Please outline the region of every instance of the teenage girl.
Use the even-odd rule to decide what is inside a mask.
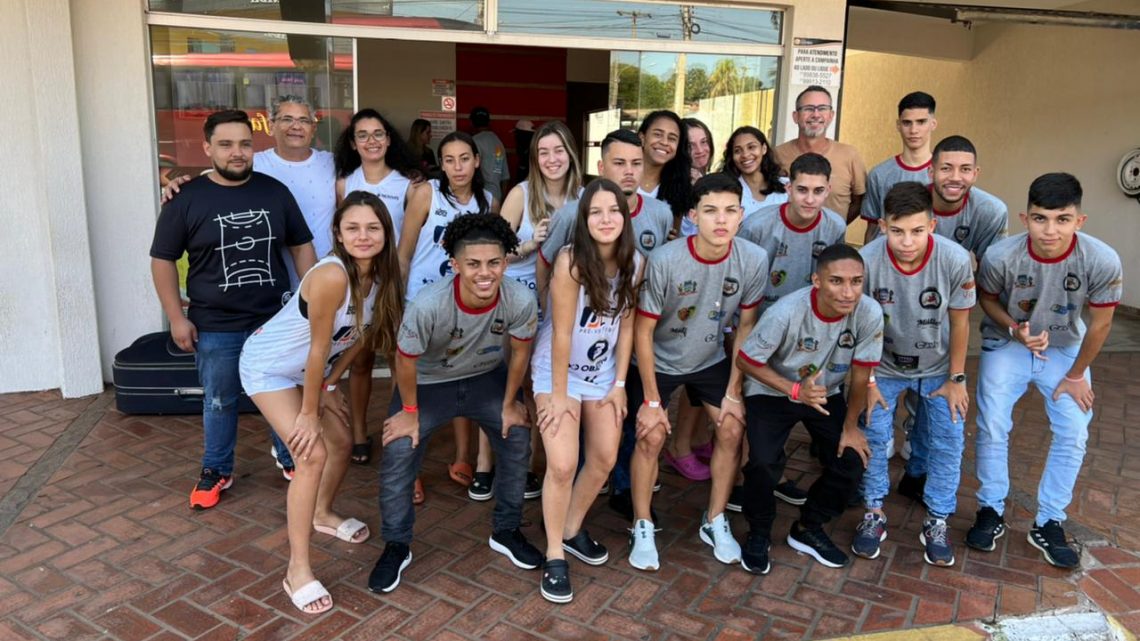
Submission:
[[[673,236],[679,231],[681,222],[690,208],[692,178],[688,139],[683,122],[676,113],[665,109],[649,113],[642,122],[638,133],[642,140],[644,157],[644,169],[639,190],[644,196],[656,198],[669,204],[674,216]]]

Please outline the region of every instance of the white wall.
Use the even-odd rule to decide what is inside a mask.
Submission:
[[[79,131],[70,32],[71,21],[67,0],[6,0],[0,6],[0,85],[5,88],[6,146],[0,176],[0,237],[5,240],[0,260],[0,392],[60,388],[65,396],[81,396],[102,390],[85,207],[79,151]]]
[[[455,80],[455,45],[451,43],[439,43],[360,39],[357,44],[358,60],[358,96],[360,108],[371,107],[381,112],[406,139],[413,121],[420,116],[420,111],[440,111],[440,97],[432,95],[431,80],[436,79]]]

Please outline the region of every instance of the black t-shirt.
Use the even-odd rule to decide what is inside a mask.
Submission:
[[[190,299],[189,318],[201,331],[242,331],[259,327],[281,308],[290,290],[290,280],[281,252],[287,247],[302,245],[312,240],[312,235],[295,200],[286,186],[272,177],[254,172],[246,183],[236,186],[221,186],[205,175],[185,184],[178,195],[164,206],[158,219],[150,254],[154,258],[176,261],[184,251],[188,253],[187,293]]]

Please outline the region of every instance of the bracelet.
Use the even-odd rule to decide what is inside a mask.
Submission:
[[[334,392],[337,388],[337,383],[334,383],[330,384],[326,384],[324,387],[325,391],[330,392]]]
[[[418,405],[408,405],[404,404],[402,407],[403,411],[407,413],[418,413]]]
[[[790,396],[791,400],[795,401],[799,401],[799,395],[801,388],[801,383],[797,381],[793,384]]]
[[[731,402],[736,404],[740,404],[742,402],[741,399],[734,398],[730,394],[726,392],[724,396],[725,399]]]
[[[867,383],[868,387],[874,386],[877,384],[874,374],[870,375]]]
[[[613,386],[617,388],[625,388],[626,384],[626,380],[616,380]]]
[[[1019,326],[1016,324],[1010,324],[1008,330],[1009,330],[1009,334],[1011,338],[1016,338],[1015,333],[1017,331]]]
[[[643,401],[643,405],[647,406],[651,408],[660,408],[661,406],[660,401],[651,401],[647,399]]]
[[[1075,378],[1071,378],[1066,375],[1065,377],[1064,375],[1064,380],[1075,383],[1084,382],[1086,381],[1083,377]]]

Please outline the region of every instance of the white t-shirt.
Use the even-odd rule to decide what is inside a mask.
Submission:
[[[319,259],[331,252],[332,242],[331,224],[336,204],[335,177],[335,165],[332,153],[314,149],[307,160],[298,162],[283,160],[273,148],[257,152],[254,156],[254,167],[256,171],[273,177],[286,185],[297,202],[313,236],[313,245]]]

